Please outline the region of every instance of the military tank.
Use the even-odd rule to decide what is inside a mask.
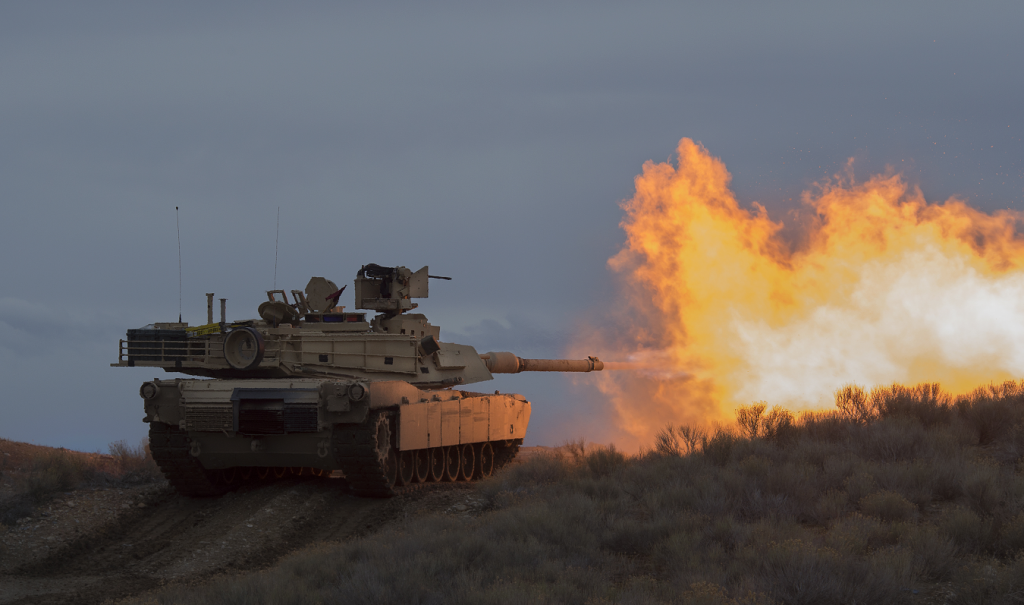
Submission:
[[[324,277],[311,277],[304,291],[271,290],[257,310],[259,319],[226,321],[226,299],[220,299],[220,322],[213,321],[214,294],[207,294],[207,324],[195,326],[180,322],[156,323],[131,331],[119,343],[117,367],[151,367],[202,378],[154,379],[141,385],[152,455],[172,486],[188,496],[217,496],[240,484],[294,475],[322,476],[342,473],[355,494],[387,498],[403,487],[425,482],[468,481],[486,477],[515,457],[527,431],[532,404],[520,394],[472,392],[454,387],[491,380],[493,374],[528,372],[590,372],[605,369],[596,356],[581,360],[523,359],[508,351],[479,354],[472,346],[441,341],[439,327],[430,324],[411,299],[428,297],[430,279],[451,279],[430,275],[426,266],[417,271],[371,264],[360,267],[354,282],[355,309],[377,313],[368,321],[365,312],[348,312],[337,304],[344,290]]]

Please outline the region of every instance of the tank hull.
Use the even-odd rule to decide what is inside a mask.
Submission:
[[[358,494],[390,497],[397,487],[422,481],[471,480],[485,476],[514,456],[527,430],[531,404],[520,395],[472,393],[452,390],[424,391],[404,381],[379,381],[287,378],[283,379],[193,379],[153,380],[140,388],[149,422],[153,455],[174,487],[189,495],[218,495],[235,483],[287,474],[326,475],[340,470]]]

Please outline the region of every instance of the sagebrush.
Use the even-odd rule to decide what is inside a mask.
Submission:
[[[85,454],[60,448],[42,448],[18,469],[4,469],[2,476],[13,486],[11,492],[0,500],[0,525],[12,525],[19,519],[29,516],[36,507],[52,499],[55,495],[85,486],[130,485],[160,480],[161,476],[159,469],[148,452],[148,446],[144,440],[139,446],[130,446],[124,441],[117,441],[109,445],[110,455]]]
[[[221,580],[200,588],[172,588],[149,598],[160,603],[807,603],[1019,603],[1024,593],[1024,383],[1005,383],[954,398],[932,384],[907,387],[899,385],[867,391],[851,385],[836,393],[837,410],[796,416],[760,403],[739,410],[737,430],[668,427],[651,449],[636,456],[575,441],[548,455],[528,458],[476,486],[491,508],[477,517],[439,515],[410,522],[360,540],[297,553],[266,572]]]

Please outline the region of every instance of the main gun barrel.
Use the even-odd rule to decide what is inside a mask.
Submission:
[[[490,373],[518,373],[526,371],[539,372],[583,372],[600,371],[604,369],[604,363],[594,356],[583,360],[549,359],[523,359],[509,352],[490,352],[480,355]]]

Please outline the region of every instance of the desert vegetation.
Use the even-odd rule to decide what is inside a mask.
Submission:
[[[108,454],[92,454],[20,443],[0,439],[0,508],[0,526],[9,526],[32,513],[35,508],[51,500],[55,495],[83,487],[121,485],[134,485],[162,479],[159,469],[149,455],[146,442],[134,447],[123,441],[111,442]]]
[[[490,505],[480,515],[440,515],[410,520],[364,539],[297,552],[266,572],[219,580],[199,588],[171,588],[146,598],[159,603],[809,603],[1021,603],[1024,595],[1024,383],[1007,382],[954,398],[932,384],[866,390],[850,385],[836,392],[836,410],[794,416],[785,410],[758,403],[738,409],[736,427],[667,427],[648,451],[629,457],[610,447],[589,447],[582,440],[514,465],[474,488]]]

